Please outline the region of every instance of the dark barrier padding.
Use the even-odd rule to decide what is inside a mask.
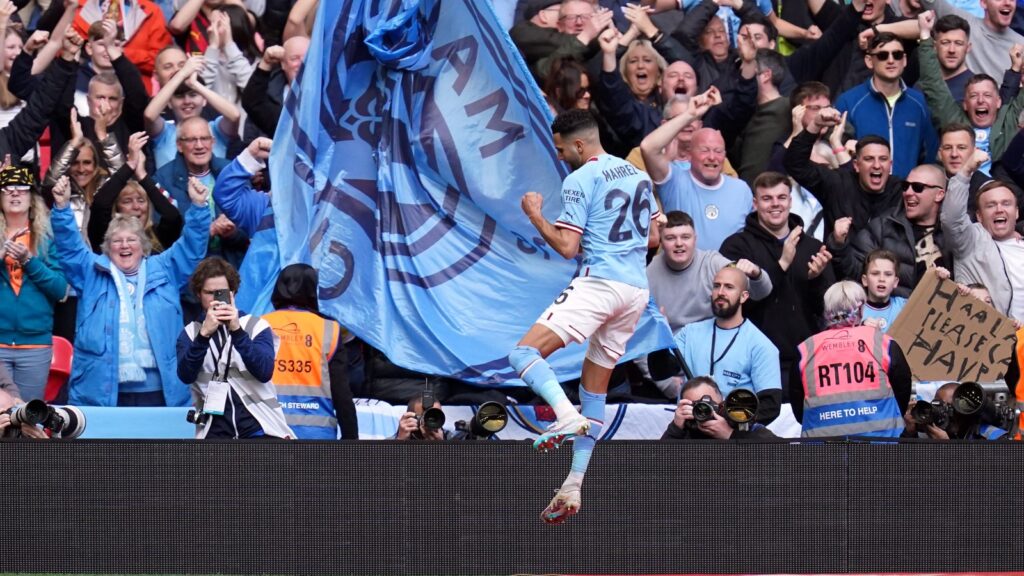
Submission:
[[[561,526],[545,526],[538,517],[569,468],[570,447],[553,454],[535,454],[528,443],[270,442],[115,441],[7,442],[0,444],[5,530],[2,572],[210,573],[468,575],[525,573],[846,572],[904,570],[990,571],[1024,569],[1020,540],[1024,511],[1024,444],[848,444],[605,442],[597,447],[584,488],[582,513]]]

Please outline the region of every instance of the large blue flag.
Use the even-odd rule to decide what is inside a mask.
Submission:
[[[321,3],[312,40],[297,90],[287,98],[270,163],[277,247],[268,233],[253,238],[258,259],[243,268],[243,286],[263,286],[262,296],[246,296],[256,312],[265,306],[274,267],[306,260],[319,270],[321,308],[402,367],[484,384],[521,384],[505,356],[576,273],[579,260],[565,261],[545,244],[519,208],[521,195],[532,189],[545,195],[545,215],[552,221],[561,210],[560,187],[567,168],[557,159],[550,133],[551,114],[520,56],[486,2],[475,0],[347,0]],[[651,305],[630,343],[629,357],[671,344],[668,326]],[[579,377],[584,348],[572,345],[551,358],[560,379]]]

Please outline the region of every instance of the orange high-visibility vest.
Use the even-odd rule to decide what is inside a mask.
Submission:
[[[338,323],[307,311],[283,309],[268,314],[263,317],[270,325],[280,340],[280,347],[275,362],[273,380],[288,423],[299,439],[336,439],[338,426],[330,388],[329,362],[337,350],[341,328]]]

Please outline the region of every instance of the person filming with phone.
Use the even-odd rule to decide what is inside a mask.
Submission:
[[[229,438],[236,439],[272,437],[290,439],[296,437],[287,423],[272,380],[279,341],[268,323],[258,316],[243,314],[235,307],[234,298],[240,283],[239,274],[231,264],[219,257],[211,257],[201,261],[190,278],[189,286],[201,305],[205,315],[184,327],[177,342],[178,377],[190,386],[195,409],[189,412],[188,420],[196,426],[196,438]]]

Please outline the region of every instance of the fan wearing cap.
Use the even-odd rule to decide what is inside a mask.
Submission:
[[[5,167],[0,174],[0,227],[4,240],[4,265],[0,270],[3,280],[0,284],[0,328],[0,362],[13,377],[24,400],[42,398],[49,372],[52,355],[52,341],[54,306],[68,296],[68,284],[59,265],[47,208],[42,198],[37,192],[33,178],[26,168]]]
[[[146,130],[152,140],[155,164],[158,169],[173,161],[178,150],[178,127],[187,119],[200,116],[208,104],[220,115],[209,124],[213,139],[206,144],[212,145],[213,154],[221,158],[225,157],[228,144],[237,134],[241,116],[240,109],[234,103],[205,86],[198,76],[204,65],[203,57],[191,57],[185,63],[156,94],[144,111]],[[172,112],[176,121],[168,122],[161,117],[167,106]]]

